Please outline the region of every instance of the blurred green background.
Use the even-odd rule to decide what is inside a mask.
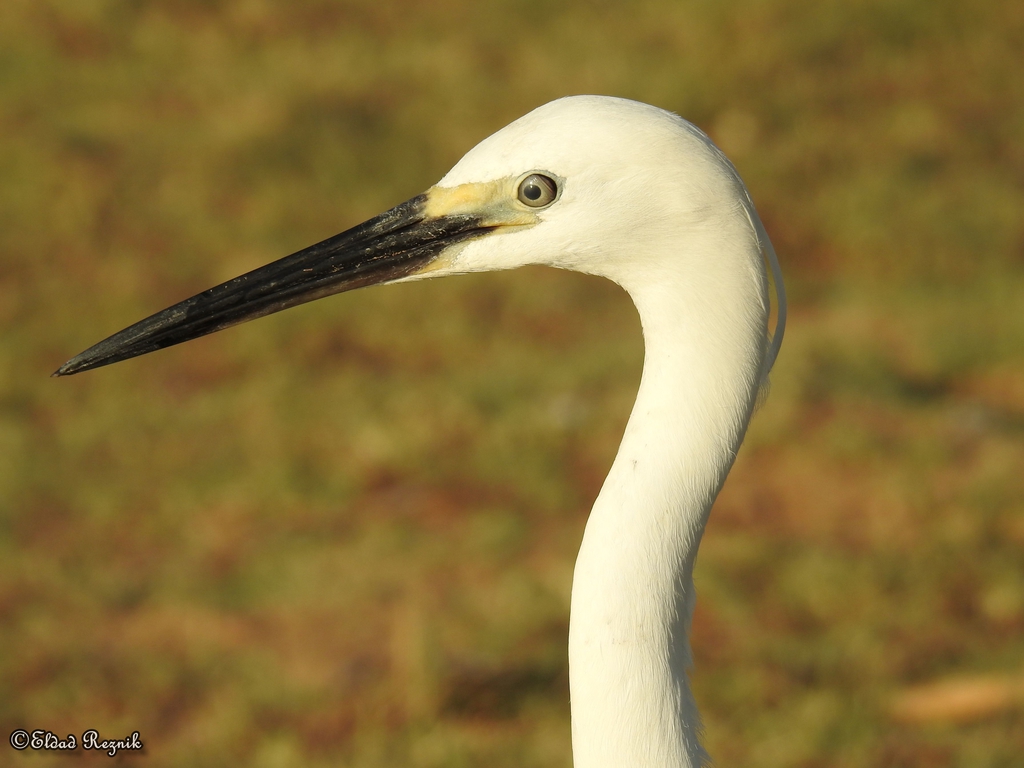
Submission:
[[[210,285],[335,233],[429,187],[474,143],[537,105],[569,93],[605,93],[643,100],[680,113],[708,131],[740,168],[778,249],[791,293],[791,321],[772,386],[712,517],[698,563],[694,687],[717,765],[754,768],[1016,766],[1024,764],[1024,31],[1020,0],[419,2],[375,0],[3,0],[0,32],[0,728],[141,735],[147,750],[122,762],[161,766],[569,766],[566,645],[571,567],[588,511],[613,456],[638,383],[643,348],[635,312],[622,291],[597,279],[540,269],[373,289],[319,302],[177,348],[70,379],[46,378],[66,358],[131,322]],[[107,756],[18,753],[2,744],[0,766],[109,764]]]

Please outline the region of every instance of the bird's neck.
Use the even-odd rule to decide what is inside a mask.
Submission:
[[[574,766],[581,768],[695,768],[707,760],[699,741],[701,726],[685,673],[691,662],[688,631],[695,601],[691,572],[708,514],[743,437],[758,392],[766,329],[765,288],[759,253],[751,242],[750,250],[705,279],[667,273],[640,286],[624,285],[638,307],[647,347],[639,393],[615,461],[590,515],[575,568],[572,595],[569,650]]]

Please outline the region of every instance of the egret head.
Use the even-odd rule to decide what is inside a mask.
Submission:
[[[656,282],[664,270],[712,274],[717,271],[700,244],[712,231],[716,237],[757,239],[756,214],[733,166],[702,132],[681,118],[655,107],[623,99],[581,95],[554,101],[515,121],[474,147],[436,186],[361,225],[190,298],[121,331],[75,357],[56,372],[64,376],[141,355],[324,296],[374,284],[460,273],[507,269],[529,264],[544,264],[608,277],[630,290],[642,283]]]
[[[631,100],[596,96],[567,97],[544,105],[493,134],[467,153],[427,195],[429,212],[442,216],[451,212],[484,214],[495,230],[486,238],[472,239],[442,254],[425,272],[459,272],[507,269],[529,264],[544,264],[604,276],[624,284],[654,264],[651,257],[671,251],[675,265],[685,269],[687,244],[706,230],[720,231],[748,199],[734,167],[699,129],[672,113]],[[750,236],[749,221],[740,219],[740,229]],[[534,189],[539,180],[552,191]],[[530,200],[530,191],[545,193]]]

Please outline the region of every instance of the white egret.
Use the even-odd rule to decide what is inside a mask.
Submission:
[[[579,96],[555,100],[512,123],[474,147],[434,188],[343,233],[183,301],[110,337],[63,365],[56,375],[72,374],[142,354],[330,294],[372,284],[540,264],[604,276],[624,287],[639,311],[646,347],[641,383],[619,450],[590,514],[575,567],[571,600],[569,651],[573,758],[576,768],[688,768],[706,763],[699,718],[686,675],[691,662],[688,633],[695,601],[692,570],[709,511],[734,460],[759,395],[780,347],[785,321],[785,300],[777,260],[749,195],[734,167],[703,132],[678,116],[646,104],[611,97]],[[779,299],[777,329],[769,342],[768,256]]]

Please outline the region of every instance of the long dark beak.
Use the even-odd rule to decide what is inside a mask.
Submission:
[[[421,270],[452,244],[488,233],[493,227],[485,226],[480,218],[469,215],[452,215],[435,218],[425,216],[426,195],[420,195],[347,231],[191,297],[133,325],[96,344],[59,367],[54,376],[65,376],[96,368],[177,344],[259,317],[335,293],[398,279]]]

